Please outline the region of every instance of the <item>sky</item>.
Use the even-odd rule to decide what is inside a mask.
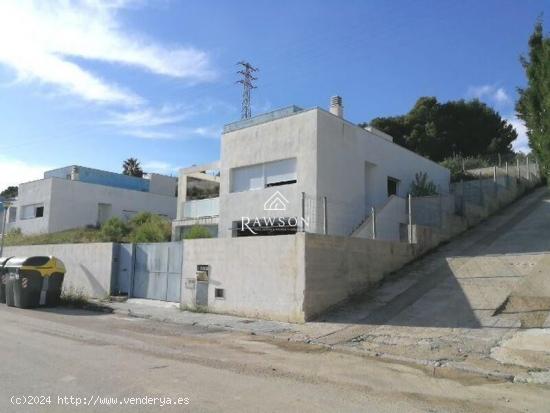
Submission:
[[[516,88],[525,85],[525,76],[518,57],[527,52],[527,42],[538,16],[543,13],[544,32],[549,32],[550,0],[436,0],[394,1],[258,0],[213,1],[207,0],[118,0],[50,1],[0,0],[0,188],[40,178],[45,170],[73,164],[120,172],[123,160],[132,157],[139,159],[145,171],[176,175],[179,168],[219,160],[220,136],[223,125],[240,119],[241,99],[237,62],[244,60],[258,67],[256,88],[252,93],[252,113],[257,114],[294,104],[305,108],[317,106],[327,108],[332,95],[342,95],[346,119],[359,124],[379,116],[405,114],[420,96],[436,96],[440,101],[476,98],[488,103],[513,124],[520,136],[513,148],[528,151],[524,125],[515,117]]]

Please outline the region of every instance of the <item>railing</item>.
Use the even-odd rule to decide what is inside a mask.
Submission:
[[[505,161],[503,167],[490,167],[468,172],[477,178],[451,184],[450,192],[439,189],[438,194],[431,196],[401,198],[393,195],[381,207],[364,209],[364,203],[357,199],[353,199],[343,202],[321,196],[314,197],[307,194],[302,194],[302,216],[308,224],[302,230],[307,232],[358,237],[364,238],[413,242],[412,225],[418,225],[442,229],[449,228],[454,224],[456,216],[464,216],[467,212],[469,216],[485,215],[510,202],[517,194],[537,185],[541,181],[538,165],[531,163],[507,165]],[[407,235],[402,231],[408,228]]]
[[[219,215],[219,197],[217,198],[212,198],[197,200],[186,201],[183,206],[184,207],[183,214],[183,219],[192,219],[204,217],[213,217]]]

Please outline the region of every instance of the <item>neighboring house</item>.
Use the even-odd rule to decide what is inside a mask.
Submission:
[[[213,164],[183,169],[180,176],[177,220],[173,221],[173,237],[178,240],[192,224],[201,224],[216,228],[219,237],[289,234],[304,229],[309,232],[321,232],[320,226],[327,224],[327,234],[349,236],[368,216],[373,208],[383,207],[391,195],[406,197],[416,173],[425,172],[444,194],[449,191],[450,177],[449,170],[393,142],[392,137],[373,128],[362,128],[344,119],[341,97],[332,97],[330,112],[317,108],[304,110],[293,106],[226,125],[221,138],[221,161]],[[202,180],[209,183],[211,191],[201,194],[206,199],[197,199],[190,196],[190,185]],[[326,196],[327,220],[321,217]]]
[[[147,211],[161,215],[171,219],[175,218],[177,200],[176,196],[177,178],[155,174],[148,174],[140,178],[74,165],[45,172],[44,179],[20,184],[17,198],[8,210],[7,230],[18,228],[25,234],[51,233],[74,228],[100,225],[111,217],[118,217],[125,220],[140,212]]]

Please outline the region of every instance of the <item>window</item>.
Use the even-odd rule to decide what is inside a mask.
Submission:
[[[123,216],[126,221],[128,221],[134,217],[138,213],[137,211],[129,210],[123,210],[122,213]]]
[[[297,182],[296,165],[296,158],[282,160],[243,167],[233,168],[231,172],[231,192],[238,192],[259,189],[276,186],[292,184]]]
[[[232,176],[233,192],[238,192],[263,188],[263,165],[254,165],[245,167],[235,168],[233,171]]]
[[[225,297],[225,293],[224,289],[219,288],[215,288],[215,298],[218,299],[224,299]]]
[[[13,223],[16,221],[17,215],[17,208],[15,207],[10,207],[8,210],[8,221],[9,223]]]
[[[20,219],[25,220],[23,219],[28,219],[39,218],[44,216],[44,205],[42,204],[31,204],[33,205],[29,205],[23,206],[21,208],[21,215]]]
[[[266,187],[269,187],[296,183],[296,159],[288,159],[286,160],[278,161],[265,164],[264,171],[265,171]]]
[[[392,195],[397,195],[398,192],[399,180],[391,177],[388,177],[387,180],[387,189],[388,197]]]

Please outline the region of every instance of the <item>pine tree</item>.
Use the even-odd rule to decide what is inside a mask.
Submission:
[[[543,172],[547,177],[550,173],[550,38],[544,37],[542,21],[540,18],[535,26],[534,32],[529,39],[529,53],[528,57],[521,56],[520,60],[527,76],[527,87],[518,89],[519,99],[515,106],[519,118],[523,120],[527,128],[527,134],[529,138],[529,145],[540,162]]]

